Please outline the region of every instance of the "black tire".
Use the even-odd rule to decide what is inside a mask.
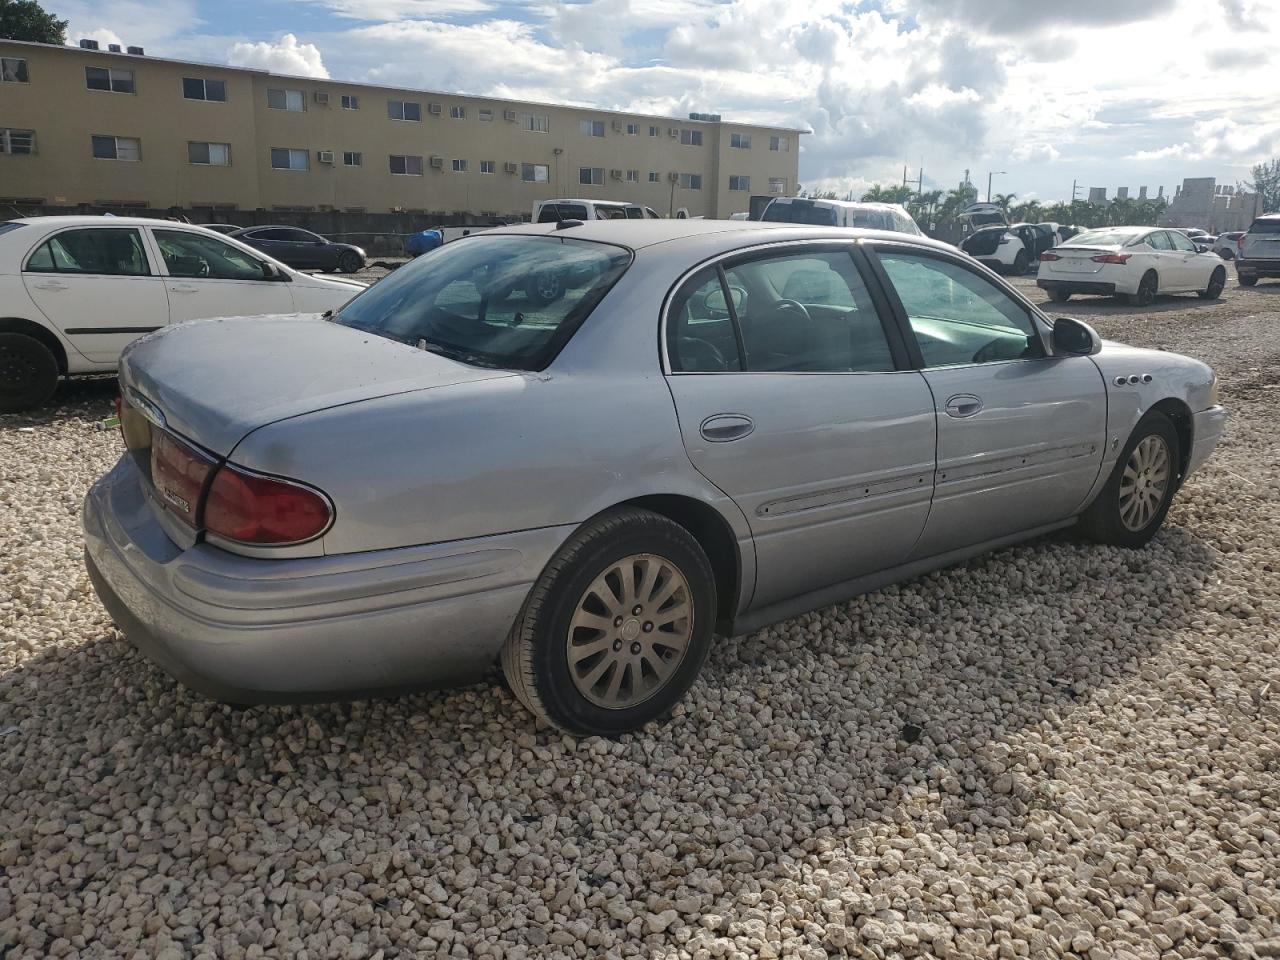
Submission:
[[[1205,290],[1198,292],[1198,296],[1202,299],[1207,300],[1216,300],[1221,296],[1226,283],[1226,273],[1225,268],[1219,267],[1213,273]]]
[[[1235,256],[1234,252],[1229,249],[1225,249],[1220,252],[1220,256],[1226,261],[1230,261],[1234,260]]]
[[[1255,276],[1238,276],[1238,281],[1239,285],[1247,287],[1252,287],[1256,285],[1258,278]]]
[[[556,270],[543,270],[535,274],[525,287],[525,295],[530,301],[539,306],[544,306],[553,302],[561,297],[565,291],[564,278],[561,272]]]
[[[48,400],[57,389],[59,374],[58,363],[53,353],[43,344],[32,337],[19,333],[0,333],[0,413],[16,412],[36,407]]]
[[[1015,257],[1013,268],[1013,273],[1020,276],[1026,273],[1029,267],[1030,259],[1026,249],[1018,251]]]
[[[364,260],[357,252],[348,250],[340,254],[337,263],[337,269],[344,273],[354,273],[361,269],[364,265]]]
[[[505,677],[518,699],[532,714],[571,734],[613,737],[638,729],[669,712],[695,681],[711,645],[717,607],[716,583],[711,565],[696,539],[683,526],[647,510],[627,508],[607,512],[588,522],[557,552],[533,587],[503,647],[501,662]],[[693,616],[688,642],[672,673],[643,699],[629,706],[605,707],[591,701],[574,681],[569,660],[570,626],[590,586],[622,560],[643,554],[670,565],[686,580]],[[597,682],[602,684],[617,669],[631,688],[635,682],[627,665],[608,668]],[[611,642],[613,651],[622,650],[622,641],[603,629],[597,641]],[[602,647],[599,659],[579,659],[589,671],[611,656]],[[626,631],[635,617],[629,617],[618,632],[634,644],[639,637]]]
[[[1066,303],[1071,299],[1072,293],[1065,290],[1055,290],[1051,293],[1051,297],[1054,302],[1061,303]]]
[[[1154,270],[1148,270],[1141,279],[1137,293],[1128,297],[1130,305],[1143,307],[1152,305],[1155,301],[1158,290],[1158,277]]]
[[[1080,518],[1079,525],[1082,532],[1095,542],[1130,548],[1138,548],[1146,545],[1158,531],[1163,523],[1180,482],[1181,457],[1180,442],[1177,432],[1169,418],[1158,411],[1151,411],[1135,427],[1103,489]],[[1123,522],[1121,499],[1126,469],[1138,446],[1148,437],[1157,437],[1164,442],[1168,459],[1168,479],[1161,493],[1159,503],[1147,522],[1138,529],[1132,529]]]

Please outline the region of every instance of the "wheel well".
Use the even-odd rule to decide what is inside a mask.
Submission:
[[[1178,435],[1180,450],[1180,476],[1185,477],[1190,462],[1192,441],[1192,415],[1188,406],[1181,400],[1174,398],[1165,398],[1154,405],[1152,409],[1161,412],[1171,420]]]
[[[717,618],[721,622],[729,621],[735,616],[741,572],[741,563],[735,539],[729,526],[714,508],[698,500],[680,495],[652,495],[634,499],[618,506],[635,506],[660,514],[681,525],[693,535],[706,553],[715,574],[718,600]]]
[[[60,375],[66,375],[68,368],[67,356],[63,346],[56,336],[45,327],[26,319],[0,317],[0,333],[15,333],[27,335],[36,340],[49,349],[56,359]]]

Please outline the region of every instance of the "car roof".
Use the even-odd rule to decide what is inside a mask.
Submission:
[[[281,224],[259,224],[257,225],[251,225],[237,228],[237,232],[265,229],[293,229],[302,230],[305,232],[315,232],[303,227]]]
[[[758,243],[816,240],[846,241],[865,238],[886,239],[955,252],[951,245],[924,237],[888,231],[857,228],[820,227],[757,221],[696,219],[639,219],[633,220],[593,220],[565,227],[552,223],[493,228],[473,237],[491,237],[495,235],[554,235],[591,241],[617,244],[637,250],[654,245],[715,238],[722,249],[729,250]]]
[[[770,202],[785,203],[801,202],[831,207],[861,210],[902,210],[902,204],[876,201],[853,201],[825,198],[789,197],[776,197]]]
[[[642,204],[624,201],[591,199],[573,198],[559,198],[539,202],[539,205],[556,204],[575,204],[612,207],[621,207],[640,206]]]
[[[53,227],[74,226],[131,226],[193,227],[203,229],[203,225],[158,218],[130,217],[109,215],[53,215],[46,216],[14,218],[7,222],[15,222]]]

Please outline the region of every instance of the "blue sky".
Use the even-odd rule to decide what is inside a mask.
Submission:
[[[145,45],[150,54],[275,69],[280,72],[679,115],[698,111],[813,130],[801,140],[800,175],[805,186],[859,191],[871,183],[901,180],[903,165],[925,169],[926,187],[954,187],[967,169],[985,189],[987,171],[1000,170],[995,190],[1046,200],[1069,198],[1073,178],[1083,186],[1172,188],[1187,176],[1214,176],[1226,184],[1246,178],[1250,164],[1280,154],[1280,99],[1274,79],[1280,38],[1280,0],[1080,0],[1048,4],[1033,0],[812,0],[791,5],[768,0],[588,0],[509,3],[490,0],[175,0],[159,5],[141,0],[47,0],[48,8],[71,20],[70,36]]]

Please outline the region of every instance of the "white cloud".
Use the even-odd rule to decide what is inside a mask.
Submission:
[[[228,62],[233,65],[267,70],[287,75],[326,78],[330,75],[323,63],[320,49],[312,43],[301,43],[293,33],[286,33],[276,42],[236,42],[228,52]]]

